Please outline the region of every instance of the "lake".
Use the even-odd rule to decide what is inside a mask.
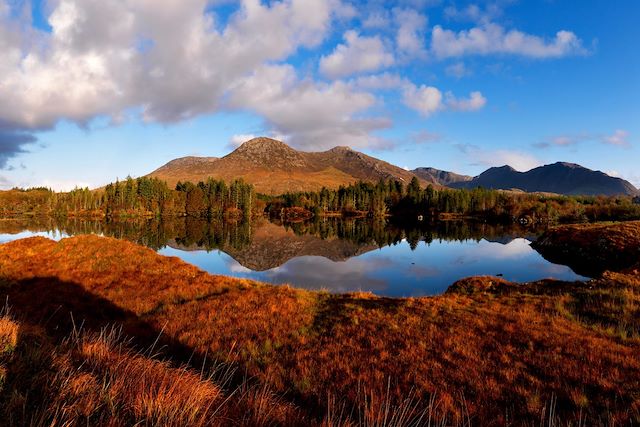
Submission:
[[[443,293],[455,280],[474,275],[500,275],[508,280],[522,282],[551,278],[570,281],[586,279],[565,266],[549,263],[529,245],[542,230],[511,226],[495,226],[471,221],[449,221],[430,224],[397,225],[386,221],[329,218],[305,223],[281,224],[264,219],[251,223],[210,222],[188,219],[165,221],[148,220],[110,222],[66,219],[40,218],[33,220],[0,220],[0,243],[36,235],[57,239],[73,235],[91,233],[125,239],[150,247],[162,255],[178,257],[211,273],[258,280],[275,284],[286,284],[309,289],[325,289],[332,292],[367,291],[386,296],[421,296]]]

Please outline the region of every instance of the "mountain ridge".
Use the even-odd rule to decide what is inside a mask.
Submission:
[[[472,188],[479,187],[508,190],[517,189],[527,192],[544,192],[568,195],[604,195],[608,196],[625,195],[634,196],[640,194],[639,190],[629,182],[623,179],[611,176],[601,171],[595,171],[574,163],[566,162],[556,162],[551,164],[540,166],[524,172],[520,172],[507,165],[489,168],[469,181],[454,183],[451,187],[458,188]]]
[[[241,178],[255,186],[257,192],[270,195],[299,191],[318,191],[323,187],[332,188],[352,184],[358,181],[377,182],[381,180],[395,179],[407,184],[416,176],[423,187],[430,185],[439,188],[473,188],[478,187],[571,195],[640,195],[640,191],[629,182],[570,162],[559,162],[534,168],[525,172],[520,172],[508,165],[490,168],[474,177],[429,167],[420,167],[410,171],[344,146],[337,146],[326,151],[314,152],[299,151],[278,140],[264,137],[258,137],[247,141],[223,157],[204,157],[188,156],[174,159],[147,175],[167,181],[171,187],[179,181],[203,181],[210,177],[230,181]]]

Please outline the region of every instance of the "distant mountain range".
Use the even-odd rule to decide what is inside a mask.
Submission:
[[[371,182],[393,179],[408,183],[415,175],[423,186],[431,184],[437,187],[466,188],[482,187],[486,188],[532,192],[544,192],[571,195],[639,195],[639,191],[629,182],[576,164],[560,162],[535,168],[525,172],[519,172],[509,166],[493,167],[475,177],[458,174],[429,167],[422,167],[410,171],[346,147],[338,147],[322,152],[304,152],[295,150],[284,143],[273,139],[261,137],[249,140],[225,157],[185,157],[173,160],[147,175],[165,180],[173,187],[179,180],[196,182],[210,177],[230,181],[239,177],[253,184],[259,193],[275,195],[290,191],[317,191],[323,187],[334,188],[361,180]]]
[[[600,171],[594,171],[576,164],[563,162],[558,162],[553,164],[538,167],[525,172],[519,172],[509,166],[495,167],[489,169],[471,180],[456,182],[450,185],[455,188],[472,188],[480,186],[485,188],[504,189],[516,189],[528,192],[545,192],[569,195],[638,195],[638,190],[629,182],[620,178],[610,176]]]

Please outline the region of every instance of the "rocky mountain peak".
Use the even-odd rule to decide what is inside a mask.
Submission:
[[[306,166],[304,158],[300,153],[282,142],[271,138],[263,137],[257,137],[245,142],[233,152],[226,156],[228,158],[239,158],[252,163],[270,168],[276,167],[281,168],[300,168]]]
[[[245,142],[238,147],[235,151],[241,153],[259,153],[268,151],[273,150],[288,150],[295,151],[283,142],[271,138],[265,137],[256,137]]]
[[[330,151],[335,153],[354,152],[352,151],[354,150],[347,146],[337,146],[329,150]]]

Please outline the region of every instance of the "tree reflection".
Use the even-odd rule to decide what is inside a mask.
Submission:
[[[44,217],[27,220],[0,221],[0,233],[16,233],[26,230],[35,232],[44,231],[56,231],[66,235],[95,234],[128,240],[158,250],[168,246],[179,247],[183,249],[225,250],[237,253],[254,244],[269,245],[270,233],[261,233],[256,238],[256,231],[267,225],[267,219],[262,218],[252,221],[227,221],[219,220],[209,221],[190,217],[167,220],[148,219],[142,220],[113,221]],[[486,240],[507,243],[517,237],[534,237],[540,230],[511,225],[498,225],[464,220],[416,223],[401,223],[380,219],[316,218],[310,221],[291,223],[273,222],[271,226],[276,225],[282,227],[292,244],[299,237],[312,236],[329,244],[348,241],[360,247],[369,246],[385,247],[406,241],[413,251],[421,242],[429,244],[435,240],[446,241]],[[273,244],[283,245],[282,239]]]

